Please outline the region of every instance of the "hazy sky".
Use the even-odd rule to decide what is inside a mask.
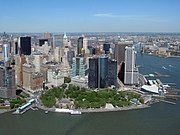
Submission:
[[[180,32],[180,0],[0,0],[0,32],[43,32],[47,31],[52,32]]]

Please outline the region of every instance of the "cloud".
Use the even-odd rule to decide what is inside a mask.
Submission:
[[[168,20],[164,18],[156,16],[148,15],[120,15],[109,13],[99,13],[92,15],[95,17],[113,18],[118,18],[122,20],[129,20],[133,21],[134,19],[134,21],[138,20],[143,21],[160,22],[168,22]]]
[[[99,17],[117,17],[117,16],[110,13],[97,13],[99,14],[95,14],[92,16]]]

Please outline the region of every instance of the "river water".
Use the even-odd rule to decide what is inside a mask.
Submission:
[[[29,111],[22,115],[13,115],[10,113],[0,114],[0,135],[180,135],[180,127],[179,129],[180,121],[180,100],[177,100],[175,105],[164,103],[158,103],[153,105],[149,108],[142,109],[138,110],[134,110],[118,112],[92,113],[83,114],[78,116],[73,116],[68,114],[52,113],[45,114],[44,111]],[[170,78],[159,78],[164,83],[175,83],[177,84],[176,88],[180,89],[180,63],[179,58],[162,58],[154,56],[148,55],[142,55],[138,53],[137,56],[137,64],[141,66],[139,69],[141,73],[146,74],[157,72],[170,75]],[[163,67],[164,65],[165,69]]]

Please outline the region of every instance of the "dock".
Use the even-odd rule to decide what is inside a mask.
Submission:
[[[180,97],[180,95],[174,95],[166,94],[165,97],[170,98],[179,99]]]
[[[160,100],[163,102],[168,103],[173,105],[177,105],[175,104],[177,103],[169,101],[165,100]]]
[[[170,77],[170,75],[165,75],[158,72],[154,72],[154,77]]]

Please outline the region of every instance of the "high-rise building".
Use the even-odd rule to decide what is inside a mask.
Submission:
[[[103,45],[103,49],[105,52],[105,54],[109,54],[110,52],[110,44],[108,43],[104,43]]]
[[[20,37],[19,40],[19,47],[20,51],[19,54],[22,55],[22,54],[27,55],[31,55],[31,37]]]
[[[91,58],[89,60],[89,71],[88,82],[88,86],[91,88],[104,88],[109,87],[113,85],[116,86],[117,82],[117,64],[116,60],[114,60],[108,59],[108,57],[104,55],[103,56]]]
[[[18,46],[18,42],[16,40],[14,43],[14,54],[17,55],[18,53],[19,47]]]
[[[43,79],[44,81],[42,73],[39,72],[35,72],[35,69],[34,65],[28,64],[23,64],[23,88],[27,89],[33,92],[38,91],[43,89]]]
[[[81,55],[82,54],[83,42],[83,37],[79,37],[78,39],[77,50],[77,55]]]
[[[0,66],[0,77],[1,75],[0,84],[0,97],[7,98],[14,98],[16,95],[16,91],[15,76],[15,70],[11,67]]]
[[[136,62],[135,64],[136,60],[136,56],[135,52],[134,47],[126,47],[125,50],[125,73],[124,77],[125,76],[124,80],[124,84],[133,85],[135,85],[139,83],[139,77],[138,68],[136,66]]]
[[[75,55],[75,54],[74,50],[69,49],[69,51],[67,53],[67,58],[70,66],[71,65],[73,64],[73,58]]]
[[[38,54],[34,54],[33,56],[34,58],[33,63],[35,66],[35,72],[40,72],[41,67],[43,60],[43,55]]]
[[[108,85],[111,86],[113,85],[114,86],[118,85],[117,84],[117,61],[114,59],[109,59],[108,62]]]
[[[49,32],[45,32],[44,34],[44,38],[47,39],[51,38],[50,37],[50,33]]]
[[[45,44],[45,42],[48,42],[48,39],[39,39],[39,46],[41,46]]]
[[[133,42],[127,41],[125,42],[119,42],[115,44],[115,58],[117,61],[118,66],[120,63],[125,61],[125,47],[128,46],[132,46]]]
[[[20,86],[23,86],[23,64],[26,63],[26,57],[23,55],[19,56],[21,55],[15,55],[15,72],[16,80],[16,84]]]
[[[8,62],[9,60],[9,48],[10,48],[9,44],[4,44],[3,48],[5,49],[3,49],[4,55],[4,62]]]
[[[88,83],[88,87],[93,88],[98,88],[98,79],[99,81],[98,76],[98,60],[99,62],[98,57],[94,57],[96,58],[90,58],[89,61],[89,68]]]
[[[54,34],[53,37],[53,48],[59,47],[63,47],[63,35],[59,34]]]
[[[85,58],[81,57],[75,57],[74,56],[73,61],[71,72],[71,77],[78,76],[83,77],[87,75],[87,66],[85,62]]]
[[[83,39],[83,47],[85,52],[83,53],[88,54],[89,54],[88,44],[88,40],[85,36]]]
[[[99,65],[98,66],[99,72],[98,76],[99,74],[99,84],[98,82],[99,86],[97,87],[102,88],[108,87],[108,57],[106,56],[102,56],[100,57],[99,58]]]

